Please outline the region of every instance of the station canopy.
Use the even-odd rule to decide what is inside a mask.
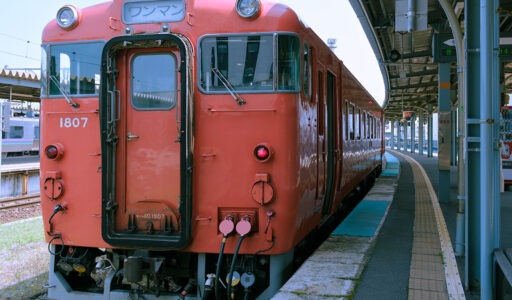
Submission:
[[[38,75],[29,71],[21,71],[4,69],[0,69],[0,99],[13,100],[19,100],[31,102],[40,102],[40,79]]]
[[[446,16],[438,0],[413,0],[416,4],[416,29],[409,32],[407,26],[407,0],[377,0],[373,1],[349,0],[353,7],[374,50],[383,75],[386,88],[386,96],[384,104],[384,110],[388,119],[401,119],[403,111],[417,111],[421,109],[426,110],[430,103],[434,112],[437,111],[438,85],[438,63],[433,56],[433,36],[446,37],[444,41],[447,46],[441,54],[451,56],[452,68],[451,85],[454,90],[453,101],[457,102],[457,75],[455,50],[450,27]],[[500,26],[502,50],[501,56],[502,79],[506,93],[512,93],[512,1],[503,1],[500,5]],[[453,9],[464,32],[464,1],[451,1]]]

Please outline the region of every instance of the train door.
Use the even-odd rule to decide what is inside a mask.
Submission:
[[[143,231],[151,234],[160,231],[178,230],[177,217],[174,213],[179,206],[180,188],[180,144],[176,141],[177,135],[179,107],[177,101],[177,90],[176,85],[179,80],[176,70],[179,54],[169,49],[155,50],[128,50],[124,55],[123,59],[127,66],[127,75],[119,85],[124,87],[121,91],[121,106],[125,108],[121,123],[124,130],[119,131],[121,151],[117,162],[119,178],[125,184],[119,183],[118,202],[123,202],[124,212],[119,211],[116,224],[120,228],[125,228],[129,231]]]
[[[165,41],[144,40],[131,44],[124,41],[114,54],[109,54],[111,68],[117,76],[111,76],[104,86],[108,104],[103,108],[109,112],[105,117],[110,140],[115,139],[108,148],[109,136],[105,137],[105,150],[102,145],[103,164],[107,169],[103,170],[104,176],[103,193],[111,207],[104,206],[102,234],[105,240],[112,245],[128,245],[182,248],[188,239],[190,191],[187,187],[190,183],[188,154],[189,120],[187,113],[191,100],[187,92],[187,72],[183,71],[187,53],[179,40],[172,39]]]
[[[334,110],[335,106],[334,100],[335,90],[335,78],[333,74],[327,71],[326,89],[327,87],[326,104],[327,109],[326,128],[326,138],[327,166],[326,191],[324,200],[323,211],[323,215],[328,214],[331,202],[334,195],[333,183],[336,182],[334,177],[335,175],[335,165],[338,165],[334,158],[336,143],[336,138],[337,132],[334,120],[335,114]]]
[[[327,170],[326,166],[327,162],[326,143],[325,130],[325,115],[326,105],[324,89],[325,89],[324,82],[324,72],[320,70],[318,73],[318,83],[317,87],[318,89],[318,97],[317,106],[318,118],[317,155],[317,182],[318,198],[323,200],[325,196],[326,192],[326,174]],[[319,65],[320,69],[324,66]]]
[[[343,146],[346,136],[345,120],[346,116],[344,109],[345,109],[345,102],[343,99],[342,94],[343,78],[342,74],[343,70],[343,66],[341,64],[339,70],[339,75],[337,89],[335,95],[335,101],[337,104],[337,114],[336,119],[337,125],[337,147],[335,150],[335,154],[337,162],[336,171],[337,176],[336,177],[335,189],[337,194],[341,192],[342,185],[343,165]],[[339,201],[342,201],[341,196]]]

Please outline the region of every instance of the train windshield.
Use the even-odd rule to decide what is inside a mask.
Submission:
[[[50,96],[59,96],[64,94],[76,96],[83,96],[98,95],[100,82],[100,67],[101,53],[104,43],[100,42],[95,43],[71,44],[58,44],[49,46],[48,76],[45,77],[48,82],[49,89],[48,90]]]
[[[299,38],[294,35],[279,34],[275,44],[274,34],[252,35],[239,35],[209,36],[202,39],[200,43],[200,63],[199,85],[202,91],[209,93],[228,93],[226,86],[219,77],[217,71],[222,75],[237,92],[242,93],[288,91],[296,92],[299,90],[300,54]],[[273,68],[277,61],[277,73]]]

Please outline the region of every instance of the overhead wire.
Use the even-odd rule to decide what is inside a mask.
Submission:
[[[28,44],[33,45],[39,47],[38,44],[35,43],[29,40],[20,38],[15,36],[3,33],[0,33],[1,36],[9,37],[10,38],[27,43]]]
[[[0,53],[2,53],[15,56],[28,59],[36,61],[41,61],[41,59],[38,59],[33,57],[25,56],[21,55],[6,51],[2,50],[0,50]]]
[[[15,53],[3,50],[0,50],[0,52],[6,54],[24,58],[33,60],[38,61],[40,61],[40,59],[28,56],[29,49],[28,46],[32,46],[32,45],[39,48],[39,45],[29,40],[17,37],[9,34],[1,33],[0,34],[0,35],[6,37],[19,41],[23,42],[27,45],[26,46],[25,56]]]

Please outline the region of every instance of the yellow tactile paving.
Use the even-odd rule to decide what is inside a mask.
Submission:
[[[424,170],[415,160],[398,152],[390,151],[408,160],[413,171],[415,187],[415,215],[413,235],[413,244],[409,277],[408,296],[409,300],[458,299],[465,299],[450,241],[443,216],[436,195]]]

